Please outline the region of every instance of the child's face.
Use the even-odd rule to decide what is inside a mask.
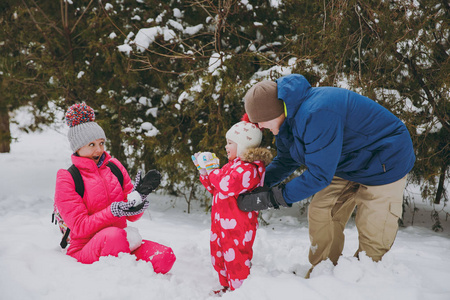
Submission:
[[[97,164],[98,164],[100,158],[104,151],[104,146],[105,140],[103,139],[98,139],[94,141],[93,141],[87,145],[84,146],[77,151],[78,155],[81,157],[85,157],[91,159]]]
[[[228,139],[227,138],[227,143],[225,147],[226,149],[228,160],[232,160],[236,158],[237,156],[237,144],[234,142]]]

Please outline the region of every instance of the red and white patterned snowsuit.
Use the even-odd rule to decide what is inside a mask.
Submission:
[[[211,225],[210,246],[212,263],[219,276],[220,284],[233,290],[241,286],[243,282],[249,275],[253,253],[252,249],[258,224],[257,218],[258,212],[244,212],[239,209],[236,201],[239,194],[252,190],[258,186],[262,186],[264,181],[265,167],[263,162],[257,161],[251,163],[242,161],[238,157],[225,165],[220,169],[216,169],[208,175],[200,175],[200,180],[207,190],[213,194],[213,200],[211,212]]]
[[[167,273],[173,265],[176,259],[171,248],[148,240],[143,240],[140,247],[131,253],[126,231],[124,229],[127,225],[127,220],[133,222],[141,218],[142,214],[126,217],[117,217],[112,214],[110,207],[112,202],[121,201],[127,202],[127,196],[132,190],[133,186],[127,171],[119,161],[105,152],[105,161],[99,168],[92,159],[72,155],[72,162],[78,168],[83,179],[85,190],[83,199],[75,190],[75,183],[68,170],[60,169],[57,174],[55,197],[55,203],[63,219],[70,229],[70,245],[66,254],[75,258],[80,262],[88,264],[98,261],[101,256],[116,256],[121,252],[134,254],[138,260],[151,262],[156,273]],[[106,165],[111,160],[121,171],[124,177],[123,188],[116,177]]]

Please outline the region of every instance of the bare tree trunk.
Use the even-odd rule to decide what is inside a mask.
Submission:
[[[193,199],[195,186],[194,181],[191,186],[189,197],[188,201],[187,199],[188,207],[188,214],[190,214],[191,208],[191,203]]]
[[[6,107],[4,107],[0,106],[0,153],[9,153],[10,151],[11,136],[10,132],[9,121],[10,121],[8,111]]]
[[[439,178],[438,188],[436,194],[436,196],[434,202],[436,204],[440,204],[440,201],[442,197],[444,190],[444,181],[445,181],[447,165],[443,165],[445,166],[442,166],[441,174]]]

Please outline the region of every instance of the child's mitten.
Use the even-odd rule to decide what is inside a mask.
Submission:
[[[198,152],[191,156],[191,158],[194,164],[198,170],[199,170],[200,174],[205,175],[206,173],[206,169],[205,169],[201,167],[200,166],[198,162],[197,157],[199,156],[200,152]]]
[[[215,169],[219,168],[219,160],[215,154],[210,152],[203,152],[198,155],[197,159],[198,163],[201,168],[205,168],[208,174]]]

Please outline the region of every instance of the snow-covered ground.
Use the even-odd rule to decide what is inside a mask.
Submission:
[[[218,286],[217,276],[211,265],[209,253],[209,215],[200,208],[194,207],[191,214],[185,213],[187,207],[184,200],[161,194],[152,196],[149,210],[140,221],[134,223],[143,237],[172,247],[178,260],[168,275],[155,274],[150,264],[140,261],[135,261],[133,256],[125,254],[118,257],[106,257],[91,265],[83,265],[62,253],[59,246],[61,236],[57,227],[51,223],[51,218],[56,170],[70,166],[70,149],[63,130],[59,133],[51,128],[41,133],[26,134],[18,132],[16,126],[12,126],[14,136],[18,138],[12,145],[10,154],[0,154],[0,300],[53,299],[119,299],[213,299],[209,292]],[[443,220],[444,232],[436,233],[430,229],[432,223],[430,215],[431,207],[416,199],[419,211],[414,218],[414,225],[400,229],[394,247],[378,264],[363,255],[359,261],[352,256],[357,247],[357,230],[351,220],[345,231],[347,237],[343,255],[336,267],[327,261],[318,265],[308,280],[303,278],[310,266],[308,260],[309,239],[305,214],[300,214],[301,205],[279,211],[264,212],[263,217],[271,224],[259,227],[254,247],[253,267],[250,276],[239,290],[224,295],[223,299],[359,299],[450,299],[450,221]],[[407,225],[412,219],[412,215],[408,212],[405,219]]]

